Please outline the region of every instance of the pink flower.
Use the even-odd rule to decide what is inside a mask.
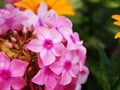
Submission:
[[[43,23],[47,25],[52,28],[56,28],[54,29],[59,30],[63,28],[72,28],[72,24],[70,20],[67,18],[63,16],[58,16],[55,12],[54,10],[50,10],[49,13],[49,17],[45,18],[43,21]]]
[[[68,28],[64,28],[60,30],[58,31],[60,31],[67,42],[67,49],[70,50],[75,50],[79,49],[79,47],[83,45],[83,41],[80,41],[78,33],[72,31],[72,29]]]
[[[54,56],[60,56],[62,47],[64,46],[60,43],[62,39],[62,37],[57,31],[53,29],[43,28],[42,29],[41,27],[37,29],[36,32],[38,39],[34,39],[29,42],[27,46],[28,49],[35,52],[40,53],[40,56],[44,65],[49,65],[53,63],[54,62],[55,62],[56,57]]]
[[[83,64],[81,63],[83,62],[79,62],[80,67],[79,68],[80,72],[79,73],[78,81],[80,84],[84,84],[86,81],[88,77],[89,73],[89,71],[87,67]]]
[[[39,85],[45,85],[46,90],[54,90],[55,86],[56,88],[57,82],[57,76],[52,72],[48,66],[45,66],[47,67],[43,67],[41,70],[40,68],[39,72],[33,77],[32,82],[33,82]]]
[[[22,77],[23,77],[24,74],[27,66],[27,63],[24,62],[20,60],[15,59],[10,62],[9,58],[4,54],[5,53],[0,52],[0,59],[1,57],[0,62],[0,90],[11,90],[11,88],[14,89],[18,90],[23,88],[26,84]]]
[[[59,58],[61,59],[57,61],[50,66],[51,70],[58,75],[62,74],[61,75],[61,79],[60,83],[61,85],[65,85],[69,84],[72,80],[72,76],[74,78],[76,78],[79,71],[78,67],[79,68],[78,62],[79,64],[79,56],[73,53],[68,51],[64,51],[63,55]]]
[[[1,9],[0,12],[0,22],[1,20],[0,25],[0,34],[4,34],[5,33],[9,30],[11,30],[12,31],[21,29],[22,22],[27,19],[23,14],[23,12],[22,12],[17,9],[10,10],[12,9],[10,8],[14,8],[9,6],[9,9],[7,6],[7,9]]]

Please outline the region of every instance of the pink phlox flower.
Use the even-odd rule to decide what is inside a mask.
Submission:
[[[25,72],[27,65],[27,63],[23,61],[15,59],[10,62],[9,58],[4,54],[5,53],[0,52],[0,59],[1,57],[0,62],[0,90],[11,90],[11,88],[15,90],[19,90],[23,88],[26,84],[23,78],[22,78]]]
[[[54,29],[50,29],[42,27],[41,27],[36,30],[36,34],[38,39],[34,39],[29,42],[27,46],[28,49],[34,52],[41,53],[39,54],[41,58],[44,65],[49,65],[53,63],[54,61],[55,63],[56,56],[61,56],[59,55],[63,52],[62,51],[63,46],[61,42],[62,41],[62,37],[60,33],[59,33],[55,30]]]
[[[41,2],[37,12],[38,19],[37,22],[36,27],[39,26],[46,26],[44,22],[45,22],[47,18],[49,18],[52,12],[49,11],[47,5],[43,2]]]
[[[79,49],[80,46],[83,45],[83,41],[80,40],[79,37],[78,33],[72,31],[72,29],[66,28],[62,29],[60,31],[65,39],[67,43],[67,49],[70,50],[75,50]]]
[[[26,20],[26,18],[23,14],[23,12],[22,12],[17,9],[13,9],[13,11],[7,9],[3,9],[1,10],[0,11],[0,22],[1,20],[0,25],[0,34],[4,34],[5,33],[9,30],[11,30],[12,31],[21,29],[22,22],[25,20]]]
[[[77,54],[79,56],[80,60],[83,64],[85,64],[86,56],[87,51],[85,47],[83,45],[79,45],[77,50],[73,50],[73,52]]]
[[[63,16],[58,16],[55,11],[51,9],[49,11],[47,5],[43,2],[41,2],[39,7],[38,10],[37,14],[39,18],[38,22],[38,26],[47,26],[51,28],[54,28],[58,30],[58,29],[66,27],[68,28],[72,28],[72,24],[70,20]]]
[[[56,28],[54,29],[59,30],[63,28],[72,28],[72,24],[70,20],[67,18],[63,16],[58,16],[55,12],[54,10],[50,10],[49,13],[49,17],[45,18],[44,21],[45,24],[52,28]]]
[[[27,20],[23,21],[22,24],[25,28],[31,28],[29,27],[34,26],[35,27],[37,23],[38,19],[38,16],[34,14],[34,12],[30,10],[24,10],[26,11],[22,11],[24,16],[27,17]],[[31,19],[31,17],[32,17],[32,18]]]
[[[80,72],[79,73],[78,82],[82,84],[84,84],[86,81],[88,77],[89,73],[89,71],[87,67],[81,62],[79,62],[80,67],[79,68]]]
[[[41,68],[37,74],[32,78],[32,82],[33,82],[39,85],[45,85],[45,90],[54,90],[55,86],[56,88],[57,82],[57,77],[51,70],[48,66],[44,66],[46,67]]]
[[[78,62],[79,64],[79,56],[78,56],[75,54],[69,51],[67,51],[65,50],[63,54],[60,58],[61,59],[57,61],[50,66],[51,70],[58,75],[62,75],[61,76],[60,84],[63,85],[68,85],[72,80],[72,78],[76,78],[79,71],[78,67],[79,68]]]

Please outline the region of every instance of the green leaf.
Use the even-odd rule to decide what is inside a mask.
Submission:
[[[99,87],[103,89],[101,90],[111,90],[110,87],[111,89],[110,85],[107,74],[106,73],[102,68],[100,64],[99,63],[94,61],[90,59],[88,59],[87,62],[87,66],[89,67],[90,71],[96,80],[98,84],[99,82]],[[97,90],[97,89],[96,88],[96,90]]]
[[[109,77],[110,79],[112,76],[112,74],[111,74],[113,70],[112,69],[112,65],[108,57],[104,51],[99,44],[97,44],[97,48],[99,52],[100,58],[100,63],[104,70],[105,70]],[[112,82],[112,81],[111,80],[111,82]]]

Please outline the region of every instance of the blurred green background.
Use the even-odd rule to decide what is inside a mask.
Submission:
[[[82,90],[120,90],[120,47],[120,41],[119,39],[115,40],[114,38],[115,32],[116,34],[119,30],[120,32],[120,27],[113,25],[114,20],[110,17],[115,14],[120,14],[120,0],[69,0],[74,4],[74,8],[76,9],[76,15],[73,17],[68,17],[72,20],[73,24],[73,27],[74,31],[78,32],[80,36],[80,39],[84,41],[84,45],[86,46],[87,50],[87,55],[86,64],[88,67],[90,71],[90,73],[87,81],[85,85],[84,83]],[[5,3],[3,1],[5,0],[0,0],[0,7],[3,7]]]
[[[119,31],[120,31],[120,27],[113,25],[114,20],[110,17],[115,14],[120,14],[120,0],[70,0],[73,1],[76,9],[76,15],[75,17],[71,17],[69,18],[73,21],[74,27],[73,25],[74,31],[77,31],[80,35],[80,37],[83,41],[84,39],[84,45],[86,46],[87,50],[87,55],[86,64],[88,67],[90,71],[90,74],[86,83],[85,85],[84,83],[82,90],[120,90],[120,43],[119,39],[117,40],[114,39],[114,35]],[[79,6],[78,4],[79,2]]]

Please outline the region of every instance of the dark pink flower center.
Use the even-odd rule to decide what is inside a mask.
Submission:
[[[46,40],[45,40],[43,44],[44,48],[48,49],[49,50],[53,47],[53,43],[52,40],[48,39]]]
[[[1,70],[0,73],[0,77],[2,80],[6,80],[7,81],[11,79],[11,72],[8,70]]]
[[[45,67],[45,74],[47,75],[51,75],[52,73],[52,72],[49,67]]]
[[[68,70],[67,71],[71,69],[72,64],[71,61],[66,61],[64,64],[64,69]]]
[[[70,34],[70,38],[74,44],[75,42],[76,44],[76,42],[75,38],[71,35]]]

